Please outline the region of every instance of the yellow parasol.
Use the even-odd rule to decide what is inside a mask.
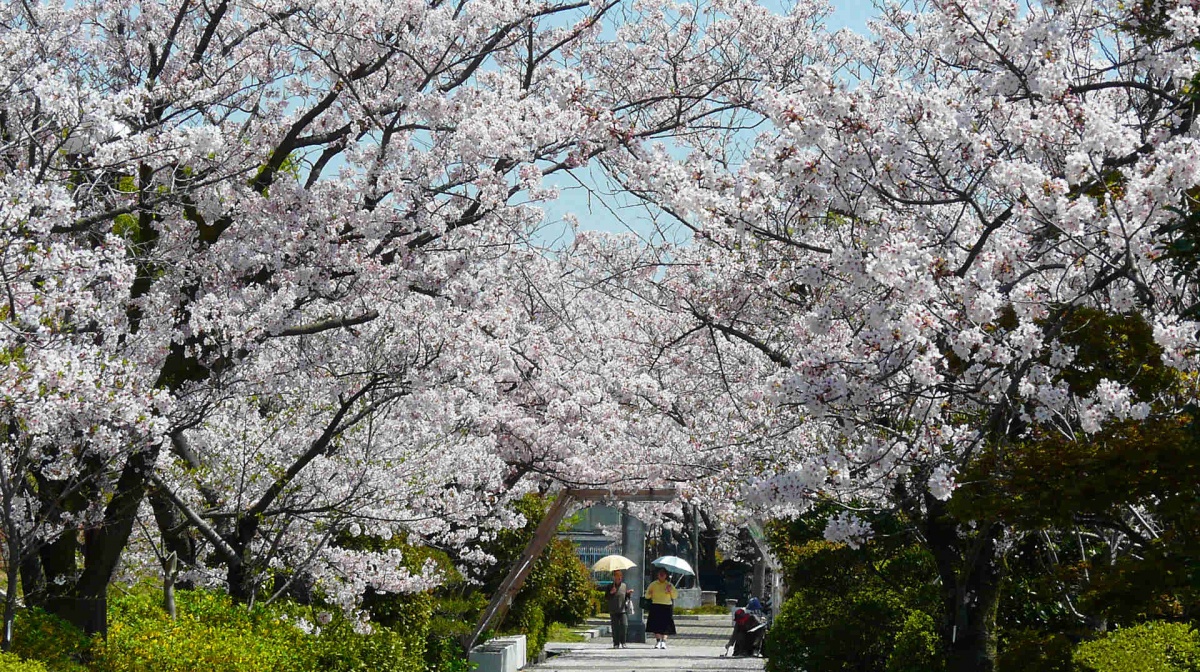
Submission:
[[[623,556],[614,554],[606,556],[598,560],[592,567],[592,571],[611,572],[617,570],[625,570],[637,565]]]

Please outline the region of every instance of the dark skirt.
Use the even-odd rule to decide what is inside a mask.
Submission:
[[[673,618],[673,605],[669,605],[651,604],[648,610],[648,615],[646,627],[646,631],[654,634],[665,635],[676,635],[676,630]]]

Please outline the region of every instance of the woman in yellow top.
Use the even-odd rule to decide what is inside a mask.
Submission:
[[[674,586],[667,580],[668,574],[666,569],[658,568],[656,580],[650,583],[645,592],[645,597],[652,601],[648,611],[647,626],[647,631],[655,634],[656,642],[655,648],[667,649],[667,636],[677,634],[673,618],[673,602],[679,596]]]

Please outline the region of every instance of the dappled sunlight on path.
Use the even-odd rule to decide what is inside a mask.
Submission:
[[[670,638],[668,650],[654,650],[653,640],[645,644],[630,644],[628,649],[613,650],[608,637],[603,637],[584,643],[550,643],[546,650],[557,653],[545,662],[530,668],[539,672],[639,672],[646,671],[669,672],[685,672],[714,670],[763,671],[765,661],[760,658],[722,658],[723,646],[732,630],[726,617],[702,617],[698,620],[677,619],[678,634]]]

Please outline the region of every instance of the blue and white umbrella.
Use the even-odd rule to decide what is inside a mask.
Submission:
[[[654,567],[660,567],[665,569],[669,572],[676,573],[687,576],[694,576],[695,572],[688,562],[676,556],[663,556],[651,562]]]

